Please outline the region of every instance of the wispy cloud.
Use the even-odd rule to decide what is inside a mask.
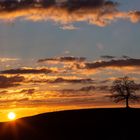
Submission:
[[[84,57],[79,57],[69,56],[65,56],[63,57],[59,57],[51,58],[39,59],[38,61],[39,63],[43,62],[47,62],[54,63],[52,62],[56,63],[54,62],[58,63],[56,62],[60,63],[67,62],[65,63],[74,62],[83,62],[87,59]]]
[[[110,87],[106,85],[96,86],[97,85],[93,86],[95,85],[91,85],[89,86],[85,86],[78,89],[66,89],[58,90],[54,91],[57,93],[53,96],[62,97],[74,97],[78,96],[76,97],[82,96],[80,97],[86,96],[84,97],[88,96],[92,96],[96,97],[96,95],[99,96],[97,95],[98,93],[102,94],[106,92],[106,93],[110,91],[109,90]]]
[[[53,70],[45,68],[20,68],[18,69],[13,69],[5,70],[0,72],[2,74],[42,74],[42,73],[46,74],[54,72]]]
[[[20,59],[18,58],[11,58],[5,57],[1,57],[0,60],[0,62],[5,62],[14,61],[18,61]]]
[[[76,30],[80,28],[73,26],[75,25],[70,24],[72,25],[65,25],[61,27],[60,28],[64,30]]]

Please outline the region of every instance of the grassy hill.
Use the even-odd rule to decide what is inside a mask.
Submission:
[[[30,117],[19,119],[14,122],[12,122],[0,123],[0,140],[96,140],[100,139],[105,140],[117,140],[140,139],[139,126],[140,128],[140,109],[130,109],[128,110],[120,108],[115,108],[117,109],[88,109],[78,110],[64,111],[49,113],[42,114]]]

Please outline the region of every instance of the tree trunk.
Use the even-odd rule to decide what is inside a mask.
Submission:
[[[127,96],[126,99],[126,107],[127,109],[130,108],[129,105],[129,100]]]

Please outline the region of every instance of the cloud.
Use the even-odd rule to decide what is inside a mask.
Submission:
[[[71,79],[59,78],[55,78],[57,79],[50,80],[46,80],[47,83],[72,83],[77,84],[82,83],[80,84],[88,83],[92,83],[95,81],[91,79]]]
[[[62,63],[60,62],[64,63],[62,62],[83,62],[87,59],[84,57],[79,57],[69,56],[65,56],[63,57],[50,58],[40,59],[38,61],[39,63],[44,62],[53,62],[51,63],[56,62],[57,63],[58,62]]]
[[[94,24],[100,26],[105,26],[107,23],[108,25],[107,20],[109,19],[102,19],[98,17],[102,14],[103,14],[101,9],[106,8],[107,10],[108,6],[104,5],[100,7],[97,8],[96,6],[92,5],[93,6],[85,5],[86,6],[77,4],[76,8],[75,6],[69,6],[69,3],[68,5],[61,7],[56,6],[56,5],[49,7],[45,8],[47,7],[25,7],[18,9],[10,10],[10,11],[7,9],[2,10],[0,15],[0,19],[3,20],[7,21],[8,20],[13,20],[21,18],[21,19],[33,21],[45,21],[50,20],[64,25],[67,24],[75,22],[81,22],[85,21],[91,24]]]
[[[65,26],[62,28],[65,28],[70,29],[70,25],[69,27],[66,25],[76,22],[86,22],[90,24],[104,27],[105,26],[109,24],[113,21],[120,19],[128,19],[132,22],[135,23],[140,21],[140,11],[133,11],[123,12],[118,10],[117,7],[119,4],[116,2],[104,0],[74,0],[68,0],[62,3],[63,2],[56,2],[52,0],[46,1],[45,0],[42,2],[38,2],[38,3],[33,1],[31,2],[26,1],[18,3],[8,2],[8,1],[0,3],[0,19],[4,21],[11,20],[20,19],[34,21],[34,22],[39,21],[46,21],[50,20]],[[72,25],[71,28],[72,30]]]
[[[0,88],[6,88],[18,86],[19,86],[21,81],[22,82],[25,80],[23,76],[14,76],[10,77],[2,76],[1,74],[0,79]]]
[[[8,58],[4,57],[6,58],[0,58],[0,62],[4,62],[13,61],[18,61],[20,59],[16,58]]]
[[[101,58],[106,59],[113,59],[117,57],[109,55],[108,55],[105,55],[101,56]]]
[[[85,91],[83,92],[87,91],[85,92],[94,91],[96,89],[95,86],[86,86],[88,87],[83,87],[78,90],[81,91]]]
[[[35,89],[33,88],[29,89],[24,89],[19,92],[21,93],[31,94],[30,95],[34,93],[35,93]]]
[[[76,89],[71,88],[70,90],[70,88],[57,90],[52,91],[54,92],[53,97],[70,97],[68,98],[72,97],[70,98],[77,97],[92,97],[103,96],[103,94],[108,93],[109,93],[109,91],[110,87],[106,85],[100,85],[98,86],[90,85],[88,86],[84,86],[80,88]]]
[[[131,59],[131,57],[124,55],[123,54],[122,58],[127,59]]]
[[[9,1],[5,0],[7,1],[0,1],[1,8],[0,6],[0,8],[3,10],[11,11],[12,10],[21,9],[25,7],[27,8],[32,7],[41,7],[46,8],[54,6],[61,7],[63,7],[70,10],[70,11],[79,9],[80,8],[95,8],[104,6],[108,6],[112,7],[118,5],[118,3],[117,2],[102,0],[83,0],[85,1],[81,0],[71,0],[59,1],[57,0],[57,2],[54,0],[42,0],[39,2],[32,0],[30,1],[26,0],[18,2],[16,1]]]
[[[123,59],[115,60],[105,61],[93,62],[89,62],[85,63],[83,67],[80,68],[82,69],[95,69],[99,68],[112,67],[140,67],[140,59],[135,59],[131,58],[133,59]],[[80,67],[81,66],[78,67],[79,69]]]
[[[2,90],[1,92],[0,90],[0,95],[4,95],[8,93],[8,91],[6,90]]]
[[[74,25],[65,25],[61,27],[61,29],[66,30],[77,30],[79,28],[74,26]]]
[[[96,87],[98,90],[106,92],[107,91],[109,91],[110,87],[107,85],[103,85]]]
[[[27,98],[23,98],[19,99],[13,99],[1,100],[3,99],[0,100],[1,104],[6,103],[8,106],[8,103],[15,103],[13,104],[17,103],[21,103],[29,101],[29,99]]]
[[[134,23],[140,22],[140,11],[133,11],[128,14],[130,16],[130,20]]]
[[[65,89],[59,91],[63,92],[86,92],[95,91],[96,87],[94,86],[85,86],[87,87],[82,87],[78,89]]]
[[[0,72],[2,74],[42,74],[42,73],[46,74],[54,72],[53,70],[44,68],[39,69],[31,68],[20,68],[18,69],[13,69],[5,70]]]
[[[104,55],[100,56],[101,58],[106,59],[116,59],[120,58],[125,59],[132,59],[132,58],[126,55],[122,55],[121,57],[118,57],[110,55]]]
[[[106,59],[121,59],[119,58],[124,59],[134,59],[126,55],[122,55],[121,57],[118,57],[110,55],[102,55],[101,58]]]
[[[106,79],[98,82],[100,83],[98,84],[103,84],[107,83],[111,81],[111,79]]]
[[[109,86],[107,85],[103,85],[95,86],[91,85],[89,86],[85,86],[78,89],[69,89],[55,90],[58,91],[61,93],[72,93],[70,94],[75,93],[73,94],[84,92],[84,93],[86,96],[87,94],[86,95],[85,93],[89,92],[93,92],[91,93],[95,92],[100,91],[109,91]]]

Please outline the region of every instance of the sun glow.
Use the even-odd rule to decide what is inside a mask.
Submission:
[[[15,120],[16,116],[17,115],[13,112],[9,112],[8,115],[8,119],[11,120]]]

